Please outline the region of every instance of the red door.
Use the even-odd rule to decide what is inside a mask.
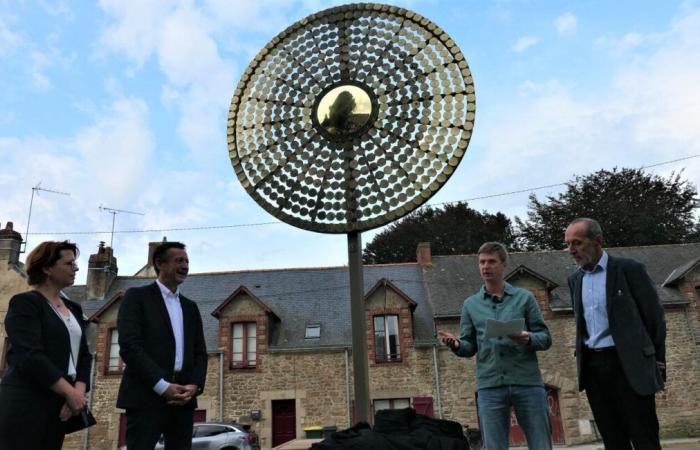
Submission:
[[[510,446],[526,446],[526,440],[525,435],[523,429],[519,426],[515,412],[513,407],[511,407],[510,412]]]
[[[546,386],[548,407],[552,430],[552,438],[553,444],[565,444],[565,438],[563,429],[563,425],[558,398],[558,390],[555,388],[550,386]]]
[[[549,416],[551,425],[551,435],[553,444],[565,444],[562,419],[558,399],[558,390],[554,387],[546,385],[546,390]],[[513,408],[511,408],[510,415],[510,445],[515,446],[526,446],[526,440],[524,432],[519,425]]]
[[[195,410],[193,416],[193,422],[206,422],[206,410]]]
[[[552,386],[546,385],[548,408],[551,425],[552,440],[553,444],[565,444],[563,425],[558,399],[558,390]],[[527,445],[525,435],[523,430],[518,423],[514,409],[510,408],[510,446],[515,446],[519,447]],[[476,396],[477,404],[478,405],[478,393]],[[477,408],[477,417],[478,415],[478,407]]]
[[[275,447],[293,439],[296,438],[295,400],[272,400],[272,446]]]

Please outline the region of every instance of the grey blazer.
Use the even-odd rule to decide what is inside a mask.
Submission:
[[[663,389],[664,385],[664,377],[656,365],[657,361],[665,363],[665,349],[666,327],[663,309],[654,286],[643,265],[635,260],[615,257],[609,255],[606,280],[606,297],[609,326],[624,373],[632,389],[640,395],[651,395]],[[586,373],[582,373],[581,352],[587,333],[583,311],[581,289],[582,285],[583,271],[580,269],[570,275],[568,280],[576,321],[576,356],[579,390],[586,389]]]

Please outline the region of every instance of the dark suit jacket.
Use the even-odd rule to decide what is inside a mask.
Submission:
[[[117,399],[117,408],[151,408],[166,405],[165,399],[154,392],[153,388],[159,380],[173,381],[175,354],[175,340],[169,315],[158,285],[155,282],[146,286],[128,289],[121,300],[117,324],[121,357],[125,363],[125,367]],[[200,394],[204,387],[207,368],[207,358],[201,316],[196,304],[180,294],[180,302],[183,314],[184,347],[183,364],[180,376],[181,384],[194,384],[198,386]],[[192,401],[189,406],[196,408],[196,401]]]
[[[640,395],[651,395],[663,389],[664,383],[661,372],[656,365],[656,361],[665,362],[665,349],[666,327],[663,309],[653,284],[642,264],[634,260],[614,257],[609,255],[606,280],[606,294],[608,322],[618,355],[626,377],[632,389]],[[587,333],[583,311],[581,289],[582,285],[583,271],[578,269],[568,279],[576,320],[576,356],[580,390],[584,390],[586,382],[581,363],[582,349]]]
[[[47,299],[37,291],[30,291],[15,295],[11,298],[5,321],[5,326],[10,345],[7,355],[8,368],[2,380],[2,385],[22,387],[53,393],[48,389],[62,377],[70,382],[67,372],[71,353],[70,338],[66,326],[49,304]],[[89,352],[85,335],[85,323],[80,305],[64,298],[64,302],[78,321],[83,331],[78,355],[73,356],[77,357],[76,372],[76,381],[83,381],[90,390],[90,372],[92,356]]]

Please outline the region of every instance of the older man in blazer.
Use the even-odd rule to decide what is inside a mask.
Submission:
[[[158,278],[155,282],[145,286],[127,290],[121,302],[117,325],[119,336],[120,354],[126,366],[118,394],[117,407],[126,409],[127,421],[127,449],[132,450],[152,450],[163,433],[166,450],[190,449],[196,396],[203,391],[207,368],[207,358],[201,316],[196,304],[182,295],[178,286],[187,278],[189,261],[184,244],[177,242],[164,242],[154,250],[153,261]]]
[[[600,225],[594,219],[582,218],[573,221],[566,230],[565,239],[568,251],[580,267],[568,279],[576,320],[576,356],[580,390],[585,389],[597,425],[607,450],[641,450],[661,450],[654,394],[664,388],[665,368],[665,346],[666,328],[663,310],[656,291],[643,265],[634,260],[610,256],[603,248],[603,237]]]

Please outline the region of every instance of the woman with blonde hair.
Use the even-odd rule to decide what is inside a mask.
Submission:
[[[76,245],[67,241],[61,242],[48,241],[40,244],[28,255],[25,266],[29,284],[34,289],[12,296],[5,320],[5,327],[10,346],[6,357],[7,369],[0,385],[0,450],[52,450],[61,448],[65,435],[63,423],[71,417],[80,414],[86,405],[85,393],[89,388],[91,358],[85,336],[85,324],[81,307],[63,296],[61,290],[73,284],[77,270],[76,259],[79,253]]]

